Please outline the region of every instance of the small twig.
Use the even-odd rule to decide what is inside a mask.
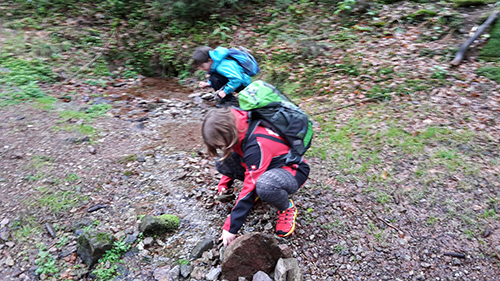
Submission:
[[[377,219],[378,219],[389,227],[394,229],[395,230],[399,232],[397,233],[404,233],[402,234],[406,233],[404,232],[398,228],[391,224],[385,220],[383,220],[377,217]]]
[[[398,232],[398,233],[402,233],[404,234],[406,233],[402,231],[398,228],[388,222],[384,219],[384,220],[379,218],[375,213],[373,210],[371,210],[373,215],[378,221],[382,222],[391,228],[392,228]]]
[[[428,20],[422,23],[417,26],[417,29],[420,29],[428,23],[429,21]]]
[[[500,10],[498,10],[493,12],[483,24],[476,30],[475,34],[471,37],[463,44],[453,60],[450,64],[454,66],[456,66],[460,64],[463,58],[468,47],[483,33],[485,29],[491,25],[494,22],[500,11]]]
[[[386,221],[379,218],[378,217],[373,211],[374,210],[371,210],[373,215],[375,218],[375,219],[373,218],[367,213],[358,206],[356,206],[358,209],[370,219],[375,222],[379,221],[384,223],[385,224],[389,227],[394,229],[395,230],[399,233],[401,233],[406,234],[406,233],[398,228],[391,224]],[[411,237],[411,234],[410,235]]]
[[[451,256],[453,257],[465,259],[466,258],[464,254],[451,252],[446,252],[442,254],[446,256]]]
[[[447,34],[444,38],[440,40],[441,42],[449,40],[452,36],[455,30],[456,29],[451,29],[450,33]]]

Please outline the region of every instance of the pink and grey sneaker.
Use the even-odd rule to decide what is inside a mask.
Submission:
[[[291,234],[292,234],[295,229],[295,220],[297,216],[298,212],[293,201],[290,198],[290,203],[291,203],[289,208],[283,211],[278,211],[278,219],[276,227],[276,234],[281,237],[285,237],[290,235]]]

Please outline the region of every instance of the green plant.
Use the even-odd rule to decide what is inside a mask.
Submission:
[[[95,128],[94,127],[90,125],[82,124],[77,127],[77,131],[84,135],[93,136],[96,132]]]
[[[382,192],[377,195],[377,201],[383,205],[384,205],[389,202],[390,198],[390,196],[385,193]]]
[[[93,105],[84,111],[77,111],[71,110],[61,111],[59,115],[59,117],[65,120],[76,119],[91,120],[91,119],[99,117],[105,114],[108,110],[112,108],[112,105],[106,104],[97,104]],[[89,129],[87,128],[83,128],[83,130],[87,131]]]
[[[73,182],[79,180],[80,178],[79,176],[73,173],[71,173],[67,175],[66,180],[69,182]]]
[[[356,0],[342,0],[337,3],[337,8],[334,13],[334,14],[338,14],[342,12],[348,12],[352,11],[356,3]]]
[[[48,165],[52,160],[52,158],[48,156],[42,155],[36,155],[32,157],[32,164],[35,169],[39,169],[41,167],[45,165]]]
[[[435,157],[450,160],[455,159],[457,158],[457,154],[456,150],[449,150],[445,149],[438,151],[435,155]]]
[[[232,39],[232,38],[228,33],[232,30],[228,27],[227,27],[222,23],[220,23],[218,27],[213,31],[212,35],[217,36],[218,36],[224,41],[226,41],[228,39]]]
[[[490,210],[486,210],[479,216],[482,218],[488,218],[490,217],[497,218],[497,217],[496,213],[494,209],[488,209]]]
[[[36,229],[37,228],[32,226],[32,222],[26,222],[25,224],[18,226],[16,230],[15,235],[18,240],[26,240]]]
[[[98,279],[99,280],[111,280],[118,275],[116,269],[118,268],[117,263],[119,263],[121,256],[129,250],[131,245],[127,243],[122,239],[114,242],[112,249],[107,251],[99,261],[94,272]]]
[[[81,195],[77,192],[73,190],[60,191],[56,190],[51,190],[46,187],[38,187],[37,190],[41,192],[40,196],[36,200],[37,203],[48,208],[55,213],[58,213],[63,211],[74,206],[79,202],[86,200],[86,197]]]
[[[119,161],[123,163],[131,162],[135,162],[137,159],[135,155],[133,154],[131,154],[126,156],[121,160]]]
[[[383,230],[380,230],[371,222],[368,223],[368,228],[366,229],[367,233],[368,233],[374,236],[374,237],[377,241],[382,242],[384,238],[383,235]]]
[[[184,264],[185,265],[189,265],[190,263],[190,261],[183,259],[178,259],[176,263],[180,265]]]
[[[443,67],[439,66],[434,66],[435,71],[433,73],[431,76],[431,78],[436,79],[444,79],[448,75],[448,71]]]
[[[467,236],[468,239],[473,240],[474,238],[474,232],[472,231],[467,229],[467,230],[464,231]]]
[[[60,248],[66,245],[69,239],[67,236],[64,236],[57,242],[56,247],[59,248]]]
[[[36,109],[37,108],[45,110],[50,110],[53,108],[53,104],[58,100],[56,98],[48,96],[44,96],[46,97],[37,98],[36,101],[37,102],[33,105]]]
[[[438,220],[439,219],[433,216],[429,216],[427,220],[426,221],[426,225],[431,225],[435,224]]]
[[[59,270],[56,266],[56,258],[52,257],[49,252],[50,251],[46,251],[46,246],[42,244],[40,245],[39,246],[39,251],[35,264],[38,265],[38,269],[36,271],[37,274],[46,274],[44,275],[53,274],[59,272]]]

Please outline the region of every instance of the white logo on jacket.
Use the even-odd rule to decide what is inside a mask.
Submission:
[[[278,134],[271,129],[267,128],[265,128],[268,133],[274,136],[279,137],[279,134]]]

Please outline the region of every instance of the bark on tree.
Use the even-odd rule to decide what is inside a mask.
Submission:
[[[499,14],[500,10],[498,10],[493,12],[483,24],[476,30],[475,34],[466,41],[461,47],[458,52],[457,52],[455,57],[451,63],[451,65],[456,66],[460,64],[463,59],[464,56],[467,49],[473,42],[478,37],[483,33],[485,29],[491,25],[495,20]]]

